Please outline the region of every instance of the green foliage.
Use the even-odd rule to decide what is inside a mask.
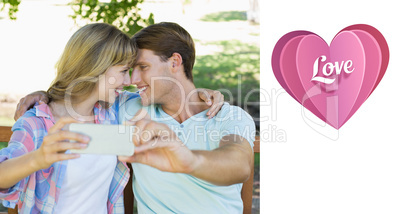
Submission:
[[[182,4],[185,5],[192,4],[192,0],[182,0]]]
[[[4,205],[3,207],[1,203],[0,205],[0,212],[7,212],[7,208],[5,208]]]
[[[257,168],[261,167],[260,166],[260,153],[254,153],[254,166]]]
[[[255,45],[251,45],[237,40],[231,40],[229,41],[219,41],[202,43],[203,46],[207,45],[217,46],[221,51],[218,53],[202,56],[198,56],[193,70],[194,78],[194,82],[197,88],[208,88],[218,90],[225,95],[225,99],[232,104],[237,105],[245,104],[243,102],[259,102],[259,79],[260,61],[259,47]]]
[[[133,85],[128,85],[130,86],[124,86],[123,89],[130,92],[135,92],[137,91],[137,87]],[[132,67],[129,71],[130,78],[131,78],[133,70],[133,69]]]
[[[22,0],[0,0],[0,7],[1,5],[0,11],[3,11],[6,7],[8,4],[8,15],[11,20],[16,20],[16,14],[18,11],[18,7],[21,1]]]
[[[136,92],[137,88],[136,86],[132,85],[128,86],[124,86],[123,89],[130,92]]]
[[[130,35],[134,35],[136,32],[149,25],[154,24],[154,15],[151,13],[147,18],[143,18],[139,13],[140,9],[139,5],[145,0],[109,0],[108,2],[96,0],[73,0],[69,3],[70,4],[75,14],[71,16],[74,20],[80,19],[87,20],[91,22],[102,22],[112,24],[116,26],[121,30]],[[0,0],[0,11],[3,11],[8,5],[8,15],[11,20],[16,20],[16,14],[21,0]]]
[[[246,11],[225,11],[223,12],[219,12],[208,14],[201,18],[201,21],[212,22],[239,21],[246,21],[247,19],[247,15]]]
[[[148,18],[142,18],[139,13],[140,10],[139,5],[145,0],[110,0],[110,2],[101,2],[97,0],[73,0],[70,4],[75,14],[71,16],[75,21],[77,18],[91,21],[92,22],[102,22],[112,24],[116,26],[123,31],[133,36],[136,32],[149,25],[154,24],[154,17],[152,13],[150,14]]]
[[[3,148],[7,147],[7,144],[9,143],[5,142],[0,142],[0,150]]]

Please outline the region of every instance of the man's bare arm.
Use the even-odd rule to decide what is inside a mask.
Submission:
[[[252,167],[253,161],[253,152],[250,145],[246,139],[238,135],[231,134],[233,135],[226,135],[221,139],[219,148],[211,151],[202,151],[198,150],[193,152],[197,157],[197,162],[194,171],[190,173],[192,175],[196,177],[207,181],[216,185],[228,185],[245,182],[249,177]]]
[[[32,108],[35,103],[37,102],[42,103],[49,103],[49,98],[46,92],[44,91],[36,91],[20,99],[19,103],[17,105],[16,111],[14,116],[14,120],[17,121],[28,109]],[[199,97],[203,100],[210,106],[211,106],[210,109],[207,114],[210,118],[214,117],[219,111],[220,110],[222,106],[224,101],[224,97],[219,91],[207,89],[199,88],[201,89],[197,89]]]
[[[237,183],[241,183],[247,180],[249,176],[252,164],[252,158],[253,152],[251,147],[247,140],[238,135],[228,135],[223,137],[220,142],[220,146],[216,150],[209,151],[191,150],[182,144],[183,143],[169,127],[165,124],[156,122],[146,119],[142,119],[135,123],[136,127],[134,135],[133,141],[136,146],[135,155],[128,157],[119,156],[120,161],[143,163],[163,171],[189,174],[214,184],[217,185],[231,185]]]
[[[32,108],[32,106],[37,102],[49,103],[49,99],[46,92],[44,91],[36,91],[20,99],[19,103],[17,105],[16,111],[14,116],[14,120],[17,121],[28,109]]]

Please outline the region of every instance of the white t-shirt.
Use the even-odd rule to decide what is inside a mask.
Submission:
[[[81,158],[70,160],[68,162],[65,177],[64,177],[57,204],[54,210],[54,214],[69,214],[73,213],[75,214],[79,213],[86,214],[92,213],[101,214],[107,214],[107,202],[110,184],[112,180],[117,162],[117,157],[113,155],[103,155],[81,154]]]

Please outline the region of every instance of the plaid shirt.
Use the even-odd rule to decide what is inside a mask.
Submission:
[[[57,202],[68,162],[66,161],[53,163],[50,168],[38,171],[23,179],[11,188],[0,191],[0,200],[3,200],[3,206],[13,208],[18,203],[19,213],[52,213]],[[53,126],[55,122],[49,108],[45,103],[41,105],[37,105],[32,109],[26,112],[15,124],[12,128],[13,133],[10,140],[8,147],[0,150],[0,163],[8,159],[20,156],[35,150],[41,146],[44,136],[47,135],[49,128]],[[123,190],[129,179],[129,172],[126,164],[118,161],[109,190],[107,205],[108,213],[124,213]],[[106,109],[102,109],[101,105],[97,104],[94,109],[95,119],[95,123],[110,124],[118,124],[116,106]]]

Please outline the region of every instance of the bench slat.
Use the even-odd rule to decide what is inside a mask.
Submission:
[[[9,142],[10,139],[12,134],[11,127],[7,126],[0,126],[0,142]]]

